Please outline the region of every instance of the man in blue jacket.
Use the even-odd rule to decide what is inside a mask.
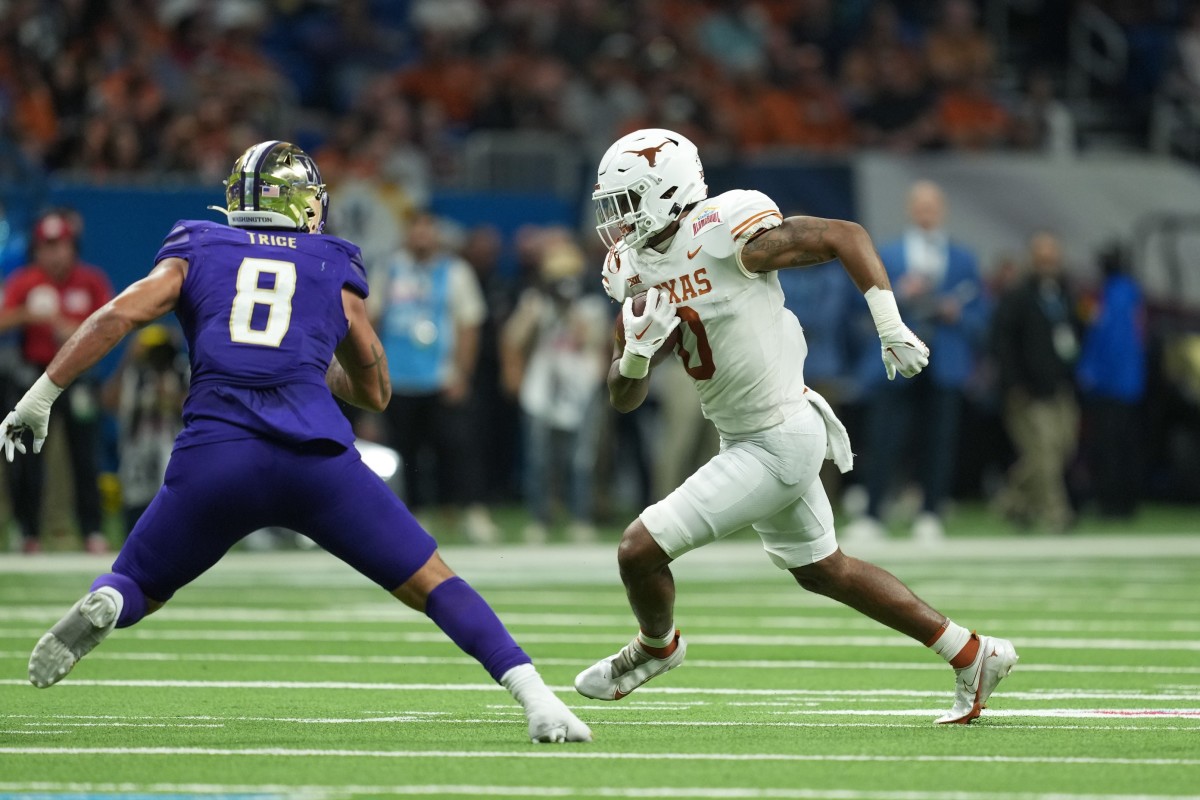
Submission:
[[[954,468],[963,389],[975,366],[976,354],[986,334],[987,310],[976,256],[967,248],[950,240],[944,229],[945,199],[941,189],[931,181],[919,181],[909,190],[908,211],[912,224],[900,238],[881,247],[879,254],[889,274],[903,318],[912,320],[913,330],[935,353],[926,372],[904,383],[879,381],[868,389],[865,458],[865,480],[868,497],[867,515],[852,522],[846,533],[865,539],[883,537],[883,508],[912,432],[920,431],[914,454],[923,493],[922,509],[913,522],[913,539],[924,542],[938,541],[944,536],[940,507],[950,488]]]
[[[1083,448],[1093,479],[1092,489],[1099,511],[1104,516],[1126,518],[1133,514],[1137,506],[1141,485],[1141,406],[1147,383],[1146,309],[1141,289],[1130,272],[1129,255],[1121,244],[1112,244],[1099,254],[1103,280],[1094,314],[1083,335],[1080,358],[1076,368],[1076,380],[1084,400],[1085,430],[1089,434]]]

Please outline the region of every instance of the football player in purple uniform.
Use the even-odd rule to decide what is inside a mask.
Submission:
[[[9,461],[24,449],[23,432],[31,431],[34,454],[45,441],[52,403],[69,383],[98,361],[132,331],[174,310],[189,344],[192,378],[183,418],[163,486],[130,535],[112,567],[35,646],[29,662],[29,680],[42,689],[56,683],[115,628],[135,624],[216,563],[241,538],[260,527],[283,526],[305,534],[414,609],[424,612],[464,651],[474,657],[524,708],[534,742],[589,741],[591,732],[546,686],[531,662],[481,596],[442,561],[436,543],[381,480],[360,461],[351,427],[333,397],[376,412],[385,408],[391,395],[386,358],[366,311],[367,284],[359,247],[323,232],[329,199],[314,160],[290,143],[269,140],[251,147],[237,160],[226,186],[228,224],[192,220],[178,222],[167,236],[151,271],[86,320],[0,426],[0,443]]]

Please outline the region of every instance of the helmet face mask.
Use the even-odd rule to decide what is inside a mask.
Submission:
[[[596,231],[607,246],[616,252],[639,248],[677,219],[684,208],[707,197],[707,188],[697,149],[686,137],[671,131],[660,129],[643,129],[627,135],[616,141],[602,158],[593,195],[597,220]]]
[[[280,228],[320,234],[325,225],[328,209],[328,193],[313,159],[296,146],[286,142],[268,141],[254,145],[238,158],[225,185],[229,224],[235,227],[254,228]]]

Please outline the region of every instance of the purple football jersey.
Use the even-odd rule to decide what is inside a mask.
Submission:
[[[185,427],[176,441],[176,448],[257,436],[295,443],[324,439],[350,446],[354,439],[351,427],[324,381],[335,348],[348,330],[341,295],[343,285],[366,297],[368,289],[359,247],[336,237],[287,231],[239,229],[209,221],[183,220],[174,225],[154,261],[176,256],[190,262],[176,310],[189,346],[192,379],[183,414]]]

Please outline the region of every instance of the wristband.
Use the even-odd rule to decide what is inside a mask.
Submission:
[[[880,336],[890,333],[903,326],[898,308],[892,291],[873,286],[864,294],[877,330]]]
[[[640,379],[645,378],[649,371],[650,358],[632,353],[628,350],[624,350],[618,364],[618,371],[623,377],[631,379]]]
[[[36,416],[48,416],[53,403],[61,394],[64,390],[52,382],[47,374],[43,373],[16,405],[16,409],[23,416],[26,411],[32,412]]]

